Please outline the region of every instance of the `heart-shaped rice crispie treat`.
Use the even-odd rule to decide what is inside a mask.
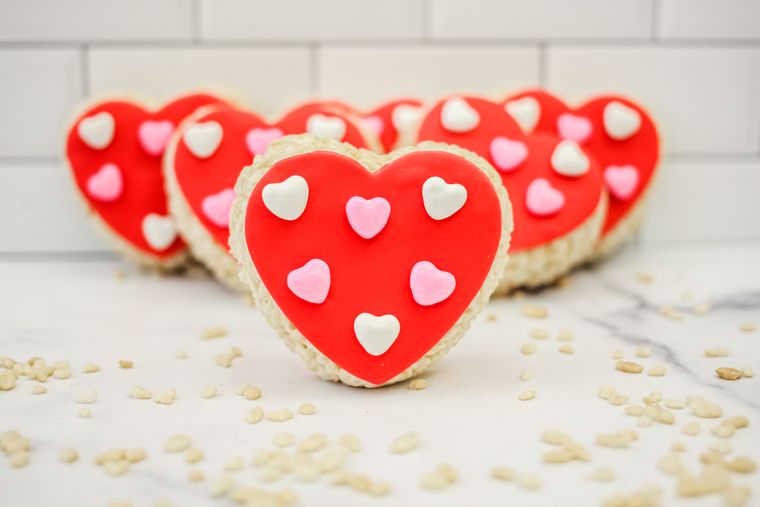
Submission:
[[[329,139],[318,139],[311,136],[291,136],[275,142],[244,171],[236,185],[230,225],[232,251],[240,265],[241,277],[250,289],[259,308],[279,335],[321,378],[357,386],[374,387],[398,382],[427,370],[459,340],[491,295],[505,266],[512,223],[509,201],[497,173],[482,159],[463,149],[438,143],[428,143],[380,155]]]

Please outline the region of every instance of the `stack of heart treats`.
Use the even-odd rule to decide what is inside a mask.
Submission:
[[[322,379],[375,388],[423,373],[457,342],[492,295],[551,284],[576,267],[610,254],[635,232],[641,222],[659,158],[659,136],[651,117],[640,105],[620,96],[598,96],[576,107],[543,90],[528,90],[499,100],[467,95],[449,96],[430,104],[414,99],[393,100],[367,112],[335,100],[306,101],[273,121],[212,94],[188,94],[152,110],[132,100],[97,101],[79,113],[69,129],[65,153],[77,189],[91,215],[125,256],[150,269],[175,270],[196,258],[229,288],[248,293],[279,335]]]

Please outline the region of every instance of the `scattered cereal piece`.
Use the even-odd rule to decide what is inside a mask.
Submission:
[[[295,438],[292,433],[275,433],[273,436],[273,444],[277,447],[283,448],[293,445]]]
[[[710,310],[710,305],[706,303],[702,303],[694,306],[693,311],[694,315],[703,315],[707,314]]]
[[[734,381],[740,379],[743,375],[742,370],[734,368],[728,367],[718,367],[716,371],[717,376],[725,380]]]
[[[359,439],[355,435],[351,434],[342,434],[338,439],[339,444],[347,449],[352,452],[357,452],[361,449],[361,445]]]
[[[284,422],[289,420],[293,418],[294,414],[290,410],[286,409],[282,409],[267,413],[267,420],[275,422]]]
[[[641,415],[637,420],[637,426],[640,427],[648,427],[652,426],[653,422],[652,418],[650,416],[646,415]]]
[[[686,450],[686,446],[683,442],[677,441],[676,441],[671,444],[671,451],[678,452],[685,452]]]
[[[574,348],[569,344],[563,344],[558,349],[560,353],[567,354],[573,354],[574,352]]]
[[[224,354],[220,354],[215,357],[216,364],[222,367],[226,368],[230,368],[234,359],[242,357],[242,351],[237,346],[230,348],[230,352]]]
[[[516,473],[512,467],[502,466],[491,468],[491,477],[497,479],[504,481],[512,481]]]
[[[47,393],[47,389],[44,385],[37,384],[32,387],[31,393],[34,395],[39,395]]]
[[[719,438],[729,438],[734,436],[736,429],[732,425],[726,424],[721,424],[711,429],[711,433],[715,436]]]
[[[643,415],[644,411],[644,408],[638,405],[637,405],[629,404],[631,405],[626,405],[624,408],[624,412],[626,415],[635,416],[637,417]]]
[[[83,418],[89,418],[92,416],[92,412],[87,408],[83,408],[78,411],[78,417]]]
[[[640,346],[642,347],[638,347],[635,353],[636,357],[645,358],[647,358],[651,356],[651,350],[650,348],[645,346]]]
[[[698,436],[701,430],[699,423],[695,421],[693,421],[684,425],[681,430],[682,434],[690,436]]]
[[[181,359],[179,360],[187,359],[188,357],[188,355],[186,351],[184,350],[178,350],[175,355],[175,359]]]
[[[173,388],[157,395],[153,399],[154,403],[158,404],[169,405],[173,404],[176,398],[176,392]]]
[[[727,468],[731,471],[738,473],[754,473],[757,467],[756,462],[751,458],[747,456],[738,456],[726,463]]]
[[[234,480],[230,474],[225,474],[215,481],[212,487],[212,496],[217,497],[222,497],[226,495],[231,491],[234,486]]]
[[[528,370],[522,370],[519,377],[521,381],[525,382],[528,381],[532,380],[534,377],[534,373]]]
[[[249,384],[244,384],[236,387],[236,393],[248,400],[255,400],[260,398],[262,394],[261,389],[256,386]]]
[[[701,418],[717,418],[723,416],[723,411],[721,407],[714,403],[697,396],[691,396],[686,399],[689,407],[694,415]]]
[[[70,448],[64,448],[59,453],[59,460],[64,463],[70,464],[78,460],[79,456],[78,452],[74,449]]]
[[[545,307],[533,304],[524,304],[520,310],[522,315],[528,317],[538,319],[542,319],[547,317],[548,313],[547,309]]]
[[[716,357],[725,357],[729,355],[728,349],[723,347],[716,348],[709,348],[704,350],[705,357],[715,358]]]
[[[193,469],[188,472],[188,480],[192,482],[201,482],[205,480],[205,476],[203,472],[201,470]]]
[[[617,349],[615,350],[614,350],[611,357],[614,359],[622,359],[624,356],[624,354],[622,350]]]
[[[723,466],[715,464],[708,464],[703,469],[701,476],[695,476],[688,473],[680,474],[678,478],[677,495],[684,497],[692,497],[718,493],[726,490],[730,485],[730,477],[728,472]]]
[[[571,330],[564,328],[559,330],[558,339],[560,341],[572,341],[573,339],[573,334]]]
[[[497,321],[498,316],[494,313],[488,313],[486,316],[486,320],[489,322],[493,322]]]
[[[257,424],[262,420],[264,416],[264,410],[260,407],[255,407],[250,410],[246,418],[246,422],[253,424]]]
[[[731,486],[722,493],[723,504],[727,507],[744,507],[748,503],[751,496],[751,489],[746,486]]]
[[[227,330],[222,327],[209,327],[211,328],[204,329],[201,333],[201,339],[213,339],[222,337],[227,335]]]
[[[298,407],[297,411],[299,415],[306,415],[304,416],[312,415],[316,413],[316,408],[314,404],[307,402],[302,404]]]
[[[217,395],[217,388],[213,386],[206,386],[201,392],[201,397],[204,399],[208,399],[215,398]]]
[[[8,391],[13,389],[17,386],[17,381],[16,376],[13,371],[2,371],[0,374],[0,390],[4,391]]]
[[[79,404],[91,404],[96,402],[98,398],[98,393],[94,390],[82,394],[78,396],[76,402]]]
[[[626,373],[632,373],[637,374],[642,372],[643,366],[636,363],[627,361],[621,360],[617,361],[615,366],[617,370]]]
[[[192,444],[192,440],[190,436],[185,434],[178,434],[169,438],[166,442],[164,447],[166,452],[173,452],[171,453],[186,451]]]
[[[427,388],[428,387],[428,383],[426,379],[422,378],[418,378],[411,381],[407,384],[408,389],[413,390],[423,390]]]
[[[439,490],[447,487],[456,482],[458,478],[458,474],[454,468],[447,464],[440,464],[434,471],[423,475],[420,481],[420,485],[424,488],[430,490]]]
[[[730,454],[733,450],[733,448],[729,441],[724,440],[716,441],[710,444],[710,449],[716,453],[723,455]]]
[[[119,367],[123,369],[129,369],[133,368],[134,364],[131,360],[120,359],[118,362]]]
[[[143,387],[138,385],[134,385],[129,390],[129,394],[131,398],[144,400],[152,398],[152,393]]]
[[[664,473],[671,476],[677,476],[685,472],[686,468],[683,464],[679,455],[675,453],[671,452],[659,459],[657,463],[658,469]]]
[[[749,424],[749,419],[745,416],[732,416],[734,417],[729,417],[723,420],[721,424],[733,426],[736,429],[741,429],[747,427]]]
[[[645,272],[637,272],[635,276],[638,282],[647,285],[652,283],[654,279],[653,275],[650,274]]]
[[[657,377],[664,376],[667,372],[667,368],[664,366],[658,366],[650,368],[647,372],[648,377],[649,376],[653,376]]]
[[[752,368],[748,366],[744,366],[746,367],[742,367],[742,371],[743,377],[750,378],[752,378],[754,375]]]
[[[205,454],[201,450],[197,448],[192,447],[186,450],[185,461],[188,463],[193,464],[197,463],[203,460]],[[175,451],[178,452],[180,451]]]
[[[298,448],[299,452],[310,453],[318,451],[324,447],[327,443],[327,436],[322,433],[317,433],[310,436],[306,438],[299,444]]]
[[[622,448],[626,447],[638,438],[638,434],[634,431],[628,430],[622,430],[614,433],[601,433],[596,435],[595,440],[597,444],[605,447],[618,448]]]
[[[109,461],[103,464],[102,468],[105,473],[111,476],[115,477],[123,475],[129,471],[129,462],[124,459]]]
[[[100,371],[100,367],[98,364],[92,363],[87,363],[89,364],[85,364],[82,370],[82,373],[87,374],[95,373]]]
[[[588,479],[591,480],[603,482],[607,482],[614,481],[616,477],[614,470],[608,467],[600,467],[595,470],[588,475],[587,476]]]
[[[515,482],[517,486],[523,489],[530,490],[536,490],[541,488],[542,484],[540,480],[536,475],[528,473],[520,473],[516,475]]]
[[[686,406],[686,402],[684,400],[676,399],[666,399],[664,403],[665,407],[672,409],[682,409]]]
[[[528,342],[526,342],[521,345],[520,352],[525,355],[530,355],[534,354],[537,350],[536,344]]]
[[[526,401],[534,399],[536,394],[535,390],[530,389],[532,390],[527,390],[522,392],[518,395],[518,399],[521,401]]]
[[[749,333],[754,333],[757,329],[757,328],[756,324],[752,323],[744,323],[740,328],[742,332]]]
[[[535,328],[530,331],[530,337],[540,340],[544,340],[548,339],[549,335],[549,333],[546,329],[542,328]]]
[[[227,471],[238,471],[242,469],[244,465],[244,461],[242,457],[237,456],[232,458],[227,462],[225,463],[224,468]]]
[[[127,450],[125,455],[127,460],[131,463],[137,463],[143,461],[147,456],[147,452],[144,448],[138,447],[134,447]]]
[[[674,307],[670,305],[662,305],[659,309],[659,313],[664,317],[670,320],[676,321],[680,321],[683,317],[681,313]]]
[[[420,436],[415,432],[410,432],[394,439],[391,444],[390,449],[392,453],[400,454],[409,452],[417,448],[420,442]]]

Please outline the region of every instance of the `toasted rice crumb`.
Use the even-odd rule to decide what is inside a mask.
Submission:
[[[488,313],[486,316],[486,320],[489,322],[493,322],[497,321],[498,318],[496,314],[494,313]]]
[[[588,479],[591,480],[603,482],[607,482],[614,481],[616,477],[614,470],[609,467],[600,467],[595,470],[588,475],[587,476]]]
[[[83,418],[89,418],[92,416],[92,412],[87,408],[83,408],[78,411],[78,417]]]
[[[200,470],[194,469],[189,471],[187,476],[189,481],[194,482],[201,482],[205,480],[205,476],[203,472]]]
[[[92,404],[96,402],[98,398],[98,394],[96,390],[93,390],[80,394],[77,398],[76,402],[79,404]]]
[[[242,469],[244,465],[244,461],[242,457],[237,456],[230,459],[230,460],[225,463],[224,468],[227,471],[238,471]]]
[[[47,389],[45,386],[37,384],[32,387],[31,393],[34,395],[39,395],[47,393]]]
[[[700,434],[701,428],[699,423],[695,421],[691,421],[683,426],[681,432],[682,434],[690,436],[696,436]]]
[[[157,395],[153,399],[154,403],[158,404],[169,405],[173,404],[176,398],[176,392],[173,388]]]
[[[749,501],[752,491],[748,486],[731,486],[722,493],[723,504],[727,507],[744,507]]]
[[[682,409],[686,406],[686,402],[684,400],[678,399],[666,399],[664,403],[665,407],[669,408],[670,409]]]
[[[359,439],[355,435],[351,434],[342,434],[338,439],[338,443],[352,452],[357,452],[361,449],[361,445]]]
[[[574,352],[574,348],[569,344],[563,344],[558,349],[560,353],[567,354],[573,354]]]
[[[671,451],[676,452],[685,452],[687,448],[685,444],[684,443],[679,441],[676,441],[671,444]]]
[[[744,366],[746,367],[742,367],[742,373],[744,377],[748,378],[752,378],[754,375],[752,368],[748,366]]]
[[[417,391],[426,389],[428,387],[428,383],[426,379],[422,378],[417,378],[419,379],[414,379],[410,381],[407,385],[408,389]]]
[[[595,440],[597,444],[605,447],[620,448],[628,447],[629,444],[638,439],[638,435],[635,431],[627,430],[622,430],[614,433],[601,433],[596,435]]]
[[[525,355],[530,355],[534,354],[537,350],[536,344],[528,342],[526,342],[521,345],[520,352]]]
[[[260,422],[264,417],[264,410],[260,407],[253,407],[249,412],[246,418],[246,422],[252,424],[256,424]]]
[[[515,482],[517,486],[523,489],[530,490],[536,490],[540,489],[542,485],[540,479],[536,475],[529,473],[520,473],[516,475]]]
[[[190,436],[185,434],[178,434],[169,438],[166,442],[164,447],[166,452],[182,452],[188,449],[192,444],[192,440]]]
[[[745,323],[740,327],[741,331],[747,333],[751,333],[756,332],[757,328],[756,324],[752,323]]]
[[[100,371],[100,367],[98,364],[92,363],[87,363],[89,364],[85,364],[82,370],[82,373],[87,374],[95,373]]]
[[[664,317],[670,320],[676,321],[680,321],[683,317],[681,313],[677,309],[671,305],[662,305],[659,309],[659,313]]]
[[[635,353],[636,357],[645,358],[647,358],[651,356],[651,350],[650,348],[645,346],[640,346],[642,347],[638,347]]]
[[[526,401],[534,399],[536,394],[536,391],[531,389],[532,390],[527,390],[522,392],[518,395],[518,399],[521,401]]]
[[[188,357],[188,355],[186,351],[184,350],[178,350],[175,354],[175,359],[187,359]]]
[[[549,335],[549,333],[546,329],[542,328],[535,328],[530,331],[530,337],[536,339],[540,340],[544,340],[548,339]]]
[[[533,380],[534,376],[533,372],[532,372],[528,370],[522,370],[519,377],[521,381],[525,382],[528,381]]]
[[[185,459],[186,463],[194,464],[199,462],[203,460],[205,454],[201,450],[197,448],[192,447],[186,450]],[[180,451],[175,451],[178,452]]]
[[[282,448],[292,446],[295,440],[294,434],[290,433],[275,433],[273,436],[273,444],[277,447]]]
[[[316,413],[316,408],[314,404],[307,402],[302,404],[298,407],[297,411],[299,415],[306,415],[304,416],[312,415]]]
[[[715,358],[716,357],[725,357],[729,355],[728,349],[724,347],[718,347],[714,348],[709,348],[704,350],[705,357]]]
[[[218,392],[216,387],[214,386],[206,386],[201,392],[201,398],[206,399],[211,399],[216,397]]]
[[[710,310],[710,305],[706,303],[702,303],[694,306],[693,311],[694,315],[702,315],[707,314]]]
[[[545,307],[533,304],[524,304],[520,310],[522,315],[531,318],[542,319],[547,317],[548,311]]]
[[[269,412],[266,416],[269,421],[276,422],[284,422],[289,420],[294,417],[293,413],[287,409],[283,409]]]
[[[617,370],[626,373],[630,373],[637,374],[642,372],[643,366],[633,362],[618,360],[615,366]]]
[[[654,486],[646,486],[633,492],[625,494],[616,494],[605,499],[603,502],[603,507],[659,507],[661,503],[662,490],[658,487]]]
[[[300,443],[298,448],[299,452],[310,453],[316,452],[324,447],[327,443],[327,436],[322,433],[317,433],[311,435],[306,438]]]
[[[409,432],[394,439],[391,443],[390,448],[391,452],[396,454],[407,453],[417,448],[420,442],[420,436],[415,432]]]
[[[667,372],[667,368],[664,366],[658,366],[650,368],[647,372],[648,377],[649,376],[653,376],[657,377],[664,376]]]
[[[79,456],[78,452],[72,448],[63,448],[59,453],[59,460],[64,463],[68,464],[73,463],[78,460]]]
[[[614,350],[611,357],[614,359],[622,359],[624,356],[624,354],[622,350],[617,349],[615,350]]]
[[[720,367],[715,370],[718,377],[725,380],[734,381],[740,379],[743,375],[742,370],[730,367]]]
[[[129,394],[131,398],[143,400],[147,399],[151,399],[152,395],[150,391],[143,387],[138,385],[134,385],[129,390]]]
[[[218,338],[223,337],[227,335],[227,330],[223,327],[216,326],[218,327],[212,327],[204,329],[201,333],[201,338],[205,340]]]
[[[134,364],[131,360],[120,359],[118,362],[119,367],[123,369],[129,369],[133,368]]]
[[[564,328],[563,328],[559,330],[558,339],[560,341],[572,341],[573,339],[573,334],[571,330]]]
[[[223,497],[231,491],[234,486],[234,481],[231,475],[225,474],[218,479],[213,483],[212,490],[212,496],[219,498],[219,497]]]
[[[499,480],[506,481],[512,481],[515,475],[515,470],[511,467],[501,466],[491,468],[491,477]]]
[[[746,474],[750,473],[754,473],[757,467],[756,462],[751,458],[747,456],[738,456],[727,462],[726,465],[729,470],[733,472]]]

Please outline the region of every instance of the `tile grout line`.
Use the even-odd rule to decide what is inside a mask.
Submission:
[[[89,45],[85,44],[80,47],[80,63],[81,67],[80,71],[81,87],[81,98],[84,99],[89,97],[91,90],[89,56],[90,50]]]

